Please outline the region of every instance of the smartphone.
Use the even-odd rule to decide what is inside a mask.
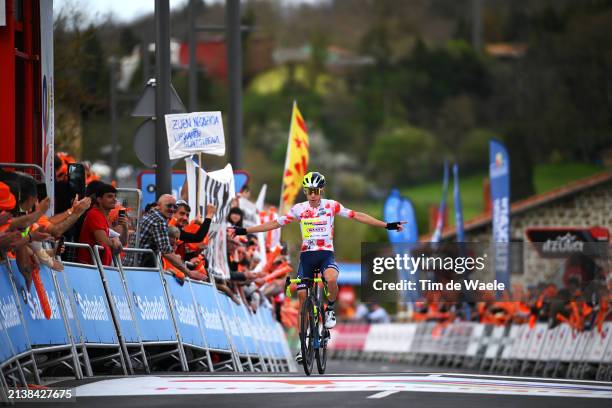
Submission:
[[[47,198],[47,193],[46,184],[44,183],[38,183],[37,186],[37,192],[38,200],[41,201]]]
[[[122,209],[120,211],[119,209],[118,215],[121,216],[126,216],[126,210]]]
[[[73,198],[77,193],[81,199],[85,194],[85,184],[86,180],[85,169],[84,165],[80,163],[72,163],[68,165],[68,174],[69,184],[71,192]]]

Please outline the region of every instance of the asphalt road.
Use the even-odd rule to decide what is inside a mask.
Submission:
[[[177,373],[162,375],[99,378],[80,381],[62,381],[49,385],[53,387],[75,387],[76,399],[65,403],[52,402],[53,407],[83,407],[104,408],[135,407],[249,407],[283,408],[302,407],[413,407],[491,408],[514,407],[528,408],[535,407],[596,407],[609,406],[612,402],[612,383],[584,381],[571,381],[477,375],[412,367],[404,364],[379,362],[329,361],[327,375],[306,377],[302,372],[287,374],[223,374],[210,375]],[[19,403],[16,407],[37,406],[41,404]]]

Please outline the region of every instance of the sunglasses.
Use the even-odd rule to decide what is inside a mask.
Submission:
[[[175,212],[178,208],[178,205],[176,204],[166,204],[166,208],[169,209],[175,210]]]
[[[319,195],[321,194],[322,190],[322,188],[306,188],[305,187],[304,192],[307,196],[312,194]]]

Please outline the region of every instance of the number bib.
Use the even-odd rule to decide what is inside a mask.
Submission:
[[[302,238],[306,240],[325,239],[330,237],[330,227],[328,222],[325,217],[319,217],[317,218],[310,218],[301,220],[301,226]]]

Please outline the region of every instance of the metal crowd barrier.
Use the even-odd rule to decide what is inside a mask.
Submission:
[[[295,369],[282,328],[273,316],[271,307],[263,304],[255,314],[243,304],[237,305],[216,289],[215,284],[186,279],[181,285],[170,273],[162,271],[158,257],[155,268],[124,267],[118,255],[113,257],[114,266],[103,266],[100,256],[100,247],[92,248],[85,244],[66,243],[72,250],[87,250],[94,261],[93,265],[65,262],[63,272],[57,272],[41,264],[40,273],[51,309],[50,319],[46,319],[38,296],[33,287],[28,287],[14,260],[2,255],[0,265],[0,400],[6,400],[8,386],[27,386],[28,382],[41,383],[40,377],[70,374],[76,378],[109,373],[128,375],[159,370],[210,371],[234,370],[241,371],[286,372]],[[134,255],[153,254],[151,250],[123,249]]]
[[[552,328],[544,323],[537,323],[533,328],[526,324],[516,324],[501,326],[468,322],[460,322],[443,325],[434,322],[379,324],[338,324],[334,330],[329,346],[330,354],[333,358],[366,360],[371,359],[386,359],[423,365],[471,369],[483,372],[514,375],[603,380],[612,381],[612,320],[604,323],[600,331],[596,326],[589,331],[577,332],[565,323]]]

